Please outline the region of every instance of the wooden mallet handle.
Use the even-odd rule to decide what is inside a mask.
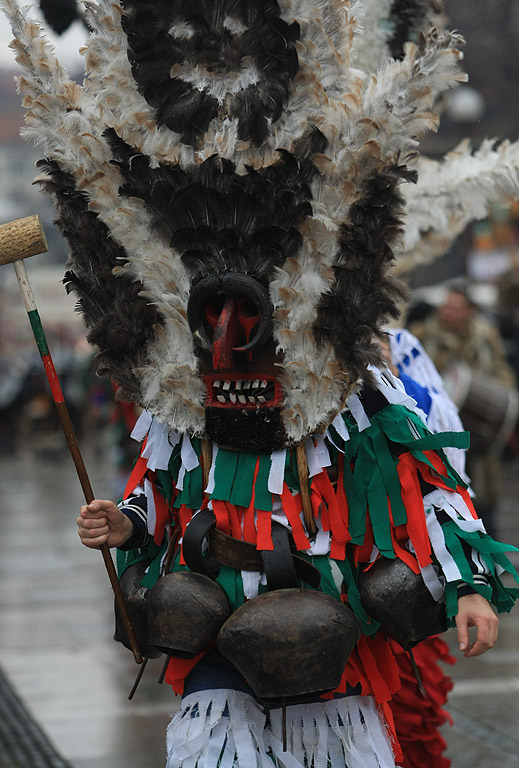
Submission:
[[[48,246],[39,215],[35,215],[0,225],[0,265],[13,263],[21,293],[31,324],[40,353],[60,421],[84,494],[87,504],[94,500],[94,495],[76,436],[47,344],[23,260],[28,257],[47,251]],[[130,645],[137,663],[142,663],[143,660],[127,610],[126,605],[109,548],[105,542],[100,548],[108,575],[119,607]]]

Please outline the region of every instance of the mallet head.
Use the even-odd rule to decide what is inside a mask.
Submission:
[[[12,263],[37,254],[47,252],[48,248],[47,241],[39,215],[33,215],[0,225],[0,265]]]

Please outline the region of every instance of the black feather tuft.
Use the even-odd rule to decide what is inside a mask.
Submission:
[[[431,12],[438,13],[442,10],[442,0],[393,0],[390,15],[390,20],[393,26],[392,35],[388,42],[388,46],[392,57],[396,59],[402,59],[404,55],[404,44],[408,41],[418,42],[420,32],[425,31],[424,27],[428,26],[428,22]]]
[[[405,286],[388,273],[393,261],[393,247],[402,230],[400,218],[403,206],[403,199],[397,188],[402,180],[413,180],[414,176],[406,167],[393,166],[370,178],[356,203],[352,206],[349,223],[343,226],[338,257],[334,267],[335,281],[332,291],[322,298],[314,331],[318,339],[329,340],[333,343],[338,356],[348,373],[366,379],[368,363],[380,361],[379,348],[373,338],[380,334],[380,329],[389,319],[399,317],[398,303],[408,294]]]
[[[259,170],[248,168],[245,174],[236,174],[234,163],[214,156],[189,170],[174,166],[151,168],[147,158],[136,152],[112,131],[107,132],[116,163],[126,180],[120,194],[142,198],[155,214],[156,224],[169,234],[170,243],[181,255],[195,281],[208,274],[231,270],[249,274],[266,283],[276,268],[288,258],[293,257],[301,246],[301,236],[297,225],[312,214],[310,184],[317,171],[312,161],[312,156],[323,148],[326,139],[314,128],[303,138],[295,149],[298,155],[280,150],[278,162]]]
[[[144,363],[146,356],[146,347],[154,333],[154,327],[160,320],[156,310],[138,295],[143,285],[124,276],[115,277],[112,271],[115,266],[121,266],[125,260],[125,251],[111,239],[108,230],[94,212],[88,210],[86,197],[76,190],[73,178],[61,170],[56,163],[42,160],[37,165],[46,172],[49,180],[42,183],[46,192],[55,195],[57,213],[56,224],[68,242],[71,250],[64,280],[67,292],[74,292],[78,299],[78,308],[88,329],[88,341],[99,349],[95,365],[97,371],[110,378],[123,388],[122,396],[127,400],[138,401],[140,396],[133,369]]]
[[[123,28],[128,37],[130,61],[134,78],[143,96],[156,111],[156,122],[179,134],[181,143],[197,145],[213,119],[223,107],[227,115],[238,119],[238,137],[259,146],[267,137],[271,124],[278,120],[288,99],[292,82],[298,70],[298,60],[295,45],[301,33],[296,23],[289,24],[281,18],[279,6],[275,0],[199,0],[195,7],[192,0],[154,0],[144,3],[133,0],[123,0]],[[204,68],[215,80],[237,72],[251,59],[259,76],[258,81],[226,99],[224,108],[205,88],[200,89],[191,83],[189,75],[183,76],[183,67],[190,73],[196,67]]]
[[[80,17],[76,0],[40,0],[40,7],[45,20],[48,25],[56,34],[61,35]]]

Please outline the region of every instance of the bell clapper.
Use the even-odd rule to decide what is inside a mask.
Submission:
[[[128,696],[128,700],[132,700],[133,697],[137,689],[149,659],[149,657],[144,657],[143,663],[140,667],[134,683],[130,692]]]
[[[407,651],[409,656],[413,669],[417,682],[419,690],[423,698],[427,698],[427,693],[423,685],[421,678],[420,673],[415,660],[414,655],[410,647]]]
[[[157,682],[161,685],[164,681],[165,676],[169,662],[171,656],[167,655],[166,658],[164,665],[158,680]]]
[[[283,699],[282,704],[282,734],[283,752],[287,752],[287,720],[286,703],[286,699]]]

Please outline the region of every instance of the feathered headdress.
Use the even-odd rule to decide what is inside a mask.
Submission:
[[[77,294],[91,342],[98,347],[97,369],[118,383],[122,397],[138,402],[177,431],[208,436],[229,445],[270,449],[294,443],[328,425],[370,363],[379,360],[374,338],[390,317],[397,317],[402,288],[391,274],[396,252],[404,247],[404,188],[416,180],[417,137],[438,125],[433,107],[440,95],[464,78],[459,69],[461,37],[429,25],[441,18],[439,3],[329,0],[152,0],[101,1],[87,6],[91,34],[85,46],[86,75],[82,86],[69,79],[37,24],[11,0],[1,0],[16,37],[13,46],[25,74],[18,79],[26,110],[25,136],[44,148],[39,181],[56,199],[58,225],[71,246],[67,286]]]

